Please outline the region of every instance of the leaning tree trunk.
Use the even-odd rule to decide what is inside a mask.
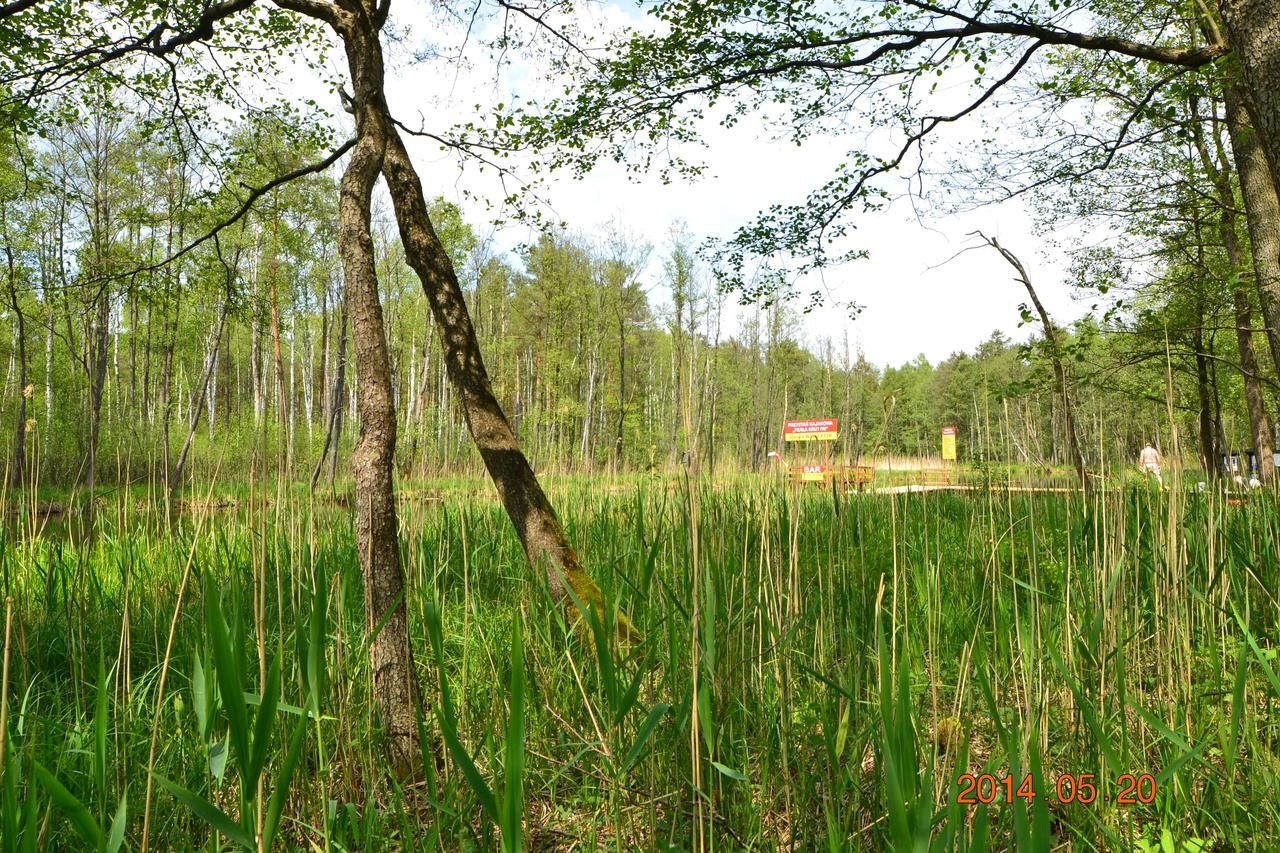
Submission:
[[[455,270],[430,221],[420,179],[385,108],[381,117],[386,128],[387,148],[383,165],[408,263],[418,275],[439,328],[448,375],[457,392],[469,430],[531,564],[544,572],[553,598],[572,609],[569,593],[601,614],[604,604],[600,589],[582,567],[530,465],[519,446],[513,430],[493,392]],[[630,640],[633,628],[621,612],[617,616],[620,637]]]
[[[335,374],[327,427],[324,444],[312,474],[309,488],[314,489],[327,456],[331,451],[334,464],[331,468],[331,472],[335,471],[337,458],[345,396],[344,390],[345,382],[347,327],[347,316],[346,299],[340,305],[340,314]]]
[[[601,592],[581,568],[490,387],[471,322],[451,261],[431,226],[421,184],[398,135],[385,102],[383,64],[379,34],[389,9],[388,0],[337,0],[333,4],[312,0],[276,0],[277,5],[327,22],[343,40],[353,87],[348,107],[355,117],[357,140],[340,187],[339,249],[346,279],[346,296],[355,347],[359,436],[352,460],[356,490],[356,534],[366,594],[366,615],[371,632],[384,619],[370,646],[375,692],[395,771],[408,772],[412,762],[417,695],[403,594],[404,580],[399,560],[392,475],[396,432],[388,353],[379,296],[370,225],[371,192],[380,171],[387,179],[409,264],[419,276],[440,328],[449,375],[458,393],[471,432],[532,564],[546,566],[550,590],[562,600],[570,589],[581,599],[603,607]]]
[[[170,494],[174,493],[180,485],[188,456],[209,396],[209,390],[214,371],[217,365],[222,338],[232,299],[232,290],[235,273],[229,266],[227,272],[227,291],[219,315],[218,323],[195,404],[191,410],[187,434],[173,469],[169,474],[168,487]],[[216,405],[216,401],[211,401],[210,406]]]
[[[1041,320],[1054,372],[1057,392],[1062,404],[1068,452],[1085,494],[1092,492],[1092,486],[1085,458],[1079,443],[1075,421],[1073,404],[1070,396],[1068,379],[1058,339],[1047,310],[1040,300],[1021,261],[1010,251],[1001,246],[995,238],[989,238],[979,232],[979,236],[989,245],[1000,253],[1018,274],[1017,280],[1023,284]]]

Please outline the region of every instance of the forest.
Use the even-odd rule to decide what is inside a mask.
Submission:
[[[3,420],[12,432],[7,463],[11,483],[35,476],[48,486],[153,483],[162,489],[218,472],[231,479],[263,474],[334,479],[352,451],[356,397],[340,265],[335,248],[337,180],[326,174],[310,175],[268,194],[228,232],[165,264],[186,234],[199,233],[227,200],[208,196],[175,150],[147,142],[126,111],[69,124],[58,142],[23,139],[6,147],[0,221],[5,239],[7,291]],[[973,349],[932,365],[922,358],[894,367],[872,365],[846,338],[813,340],[802,330],[803,307],[786,298],[741,307],[700,260],[695,239],[677,226],[666,245],[652,246],[625,235],[544,230],[512,254],[498,255],[452,202],[436,198],[430,214],[458,273],[495,390],[527,453],[543,469],[567,472],[669,470],[692,450],[709,471],[757,470],[781,444],[781,424],[789,416],[835,415],[847,425],[834,452],[851,463],[876,453],[936,456],[938,427],[957,425],[965,460],[1065,466],[1070,462],[1042,331],[1019,346],[997,331]],[[1127,290],[1110,311],[1061,329],[1082,414],[1081,439],[1097,464],[1123,465],[1145,441],[1162,435],[1167,389],[1184,436],[1210,425],[1207,474],[1221,469],[1220,454],[1254,446],[1245,387],[1270,400],[1277,380],[1253,287],[1236,294],[1215,266],[1225,263],[1223,247],[1202,240],[1200,267],[1174,265],[1176,232],[1136,286],[1113,265],[1077,288]],[[451,391],[432,317],[383,210],[374,231],[394,401],[404,438],[397,448],[398,473],[410,478],[477,469],[477,458]],[[254,157],[292,168],[306,153],[265,148]],[[1207,179],[1190,165],[1184,193],[1207,192]],[[1250,324],[1248,339],[1231,334],[1237,306]],[[268,147],[269,128],[237,132]],[[684,394],[692,411],[692,432],[683,427]],[[261,180],[246,163],[236,181]],[[1011,287],[1010,317],[1021,307]],[[1238,222],[1237,243],[1249,240]]]
[[[947,2],[903,0],[416,4],[403,0],[14,0],[0,5],[0,459],[0,853],[34,850],[1094,850],[1183,852],[1280,848],[1280,453],[1280,0]],[[875,248],[861,230],[900,205],[935,223],[1016,205],[1037,239],[974,230],[959,251],[987,257],[1009,296],[1006,315],[986,318],[964,353],[877,365],[841,327],[865,290],[894,286],[855,273]],[[717,233],[695,233],[681,216],[562,222],[547,199],[560,187],[612,168],[637,186],[698,184],[741,139],[795,149],[793,190]],[[786,423],[836,418],[831,441],[792,442]],[[878,316],[873,321],[916,343],[911,318]],[[1065,291],[1080,311],[1055,317],[1042,296]],[[840,153],[814,185],[802,182],[832,149]],[[441,109],[438,88],[475,105]]]

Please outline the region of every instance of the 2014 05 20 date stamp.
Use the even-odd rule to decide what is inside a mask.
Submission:
[[[1154,802],[1157,792],[1157,782],[1153,775],[1126,773],[1119,775],[1111,786],[1098,782],[1093,773],[1059,774],[1047,790],[1037,789],[1032,776],[1028,774],[1021,779],[1006,775],[965,773],[957,778],[957,804],[974,805],[998,803],[1013,803],[1019,800],[1032,801],[1040,797],[1047,797],[1059,803],[1077,803],[1089,805],[1097,801],[1100,796],[1111,797],[1109,801],[1121,806],[1145,805]],[[1100,783],[1105,790],[1099,791]]]

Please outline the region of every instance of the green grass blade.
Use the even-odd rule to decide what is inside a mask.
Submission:
[[[270,797],[263,821],[263,847],[267,850],[272,849],[272,843],[279,826],[291,781],[300,760],[308,721],[304,718],[298,721],[291,736],[286,754],[278,769],[275,779],[275,785]]]
[[[244,775],[245,784],[247,789],[255,788],[268,756],[272,732],[276,717],[276,708],[280,691],[280,663],[277,657],[270,666],[264,691],[260,704],[255,714],[253,740],[251,746],[252,754]]]
[[[123,844],[125,831],[127,827],[127,803],[128,791],[127,787],[122,795],[116,812],[112,820],[105,847],[106,853],[118,853]]]
[[[218,833],[244,848],[250,850],[255,848],[255,841],[251,833],[247,829],[236,822],[216,806],[198,795],[157,774],[152,773],[153,777],[158,784],[172,795],[197,817]]]
[[[521,849],[521,837],[523,806],[523,783],[525,756],[525,714],[526,692],[522,630],[517,616],[512,632],[511,651],[510,716],[505,734],[504,782],[502,835],[504,850],[508,853],[515,853]]]
[[[243,769],[250,758],[250,733],[247,708],[241,697],[243,690],[243,681],[239,659],[230,639],[217,592],[210,589],[206,596],[207,605],[206,620],[214,658],[215,679],[219,687],[223,707],[228,719],[231,743]]]
[[[500,825],[501,819],[495,795],[463,745],[457,733],[457,718],[450,698],[446,667],[443,657],[443,634],[440,613],[434,602],[428,602],[424,608],[429,638],[438,667],[441,699],[436,711],[436,718],[448,751],[462,772],[465,780],[477,798],[482,808],[494,823]]]
[[[41,764],[33,758],[32,765],[34,779],[49,795],[53,803],[70,822],[77,833],[92,850],[100,850],[104,840],[102,831],[97,821],[81,801],[77,798],[50,772]]]
[[[619,778],[629,772],[639,759],[662,717],[672,707],[667,704],[659,703],[653,707],[639,728],[635,739],[620,767],[618,774]]]
[[[94,778],[96,789],[95,793],[100,807],[106,803],[108,705],[109,693],[104,655],[100,647],[98,657],[98,679],[95,698],[94,733]]]

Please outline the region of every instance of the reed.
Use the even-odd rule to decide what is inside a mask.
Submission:
[[[360,577],[346,507],[292,488],[216,487],[172,516],[134,492],[100,500],[93,537],[36,523],[30,505],[5,532],[0,555],[0,595],[12,601],[12,624],[5,628],[0,743],[0,850],[142,848],[150,849],[857,850],[1107,849],[1122,850],[1280,849],[1280,513],[1269,493],[1232,506],[1215,494],[1100,489],[1093,497],[1007,490],[857,496],[740,479],[729,485],[632,477],[616,480],[556,479],[550,489],[571,536],[608,598],[628,614],[644,639],[624,650],[591,611],[575,626],[527,568],[500,506],[470,483],[408,485],[400,511],[410,616],[423,690],[421,782],[399,786],[386,776],[370,701]],[[962,805],[966,773],[1002,785],[991,804]],[[1128,776],[1151,775],[1131,806],[1119,802]],[[1097,789],[1090,803],[1060,797],[1083,779]]]

